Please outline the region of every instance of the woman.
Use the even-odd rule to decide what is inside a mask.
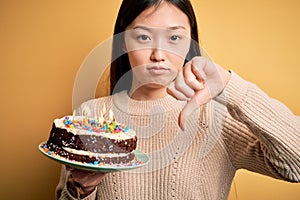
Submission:
[[[200,56],[198,42],[196,18],[189,0],[123,0],[115,26],[113,49],[113,61],[111,67],[111,96],[85,102],[82,106],[88,106],[94,114],[98,113],[104,103],[114,110],[117,120],[136,130],[138,135],[138,149],[150,155],[150,164],[137,170],[104,174],[81,171],[76,169],[62,170],[61,179],[57,189],[57,199],[197,199],[227,199],[233,177],[237,169],[243,168],[276,178],[293,182],[300,182],[300,151],[298,147],[300,140],[300,119],[292,114],[284,105],[269,97],[253,84],[246,81],[233,72],[229,72],[218,65]]]

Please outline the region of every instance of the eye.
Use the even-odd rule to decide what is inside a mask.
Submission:
[[[174,42],[175,41],[176,41],[180,39],[180,36],[176,35],[174,35],[170,37],[170,40]]]
[[[141,35],[136,38],[139,40],[144,41],[151,40],[151,38],[149,36],[145,35]]]

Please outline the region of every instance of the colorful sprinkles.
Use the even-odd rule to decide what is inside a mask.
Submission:
[[[71,162],[75,164],[87,164],[92,166],[107,167],[129,167],[138,166],[144,163],[137,158],[137,156],[131,161],[127,163],[121,163],[117,164],[111,163],[106,163],[100,162],[97,160],[92,163],[85,163],[73,160],[70,160],[66,158],[61,156],[53,151],[49,150],[46,143],[44,143],[40,146],[45,153],[46,154],[49,156],[50,156],[55,159],[63,160],[69,162]]]
[[[118,124],[114,119],[113,121],[89,119],[85,117],[76,119],[76,117],[72,117],[66,116],[63,122],[66,128],[77,129],[85,130],[87,131],[101,133],[99,132],[106,133],[117,134],[123,132],[125,133],[129,131],[129,127],[121,124]]]

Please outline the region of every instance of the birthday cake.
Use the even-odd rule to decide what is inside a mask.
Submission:
[[[96,165],[107,164],[119,164],[128,163],[135,158],[134,151],[137,143],[137,139],[135,131],[126,126],[116,122],[115,120],[110,121],[101,119],[94,119],[81,116],[67,116],[54,120],[47,143],[46,144],[49,151],[52,151],[64,158],[85,163],[91,163]]]

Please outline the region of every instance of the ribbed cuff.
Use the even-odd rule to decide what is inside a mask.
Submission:
[[[249,85],[249,84],[250,83],[243,79],[239,76],[233,71],[231,69],[231,76],[229,81],[221,94],[214,98],[216,101],[226,105],[227,103],[237,105],[242,105],[245,99]]]

